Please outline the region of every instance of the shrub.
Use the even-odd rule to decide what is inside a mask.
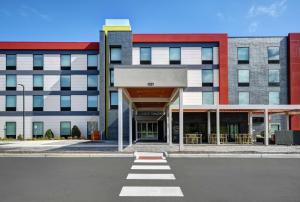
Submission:
[[[50,139],[54,138],[54,135],[51,129],[48,129],[45,133],[45,138]]]
[[[17,140],[23,140],[23,137],[20,133],[17,137]]]
[[[72,138],[80,138],[81,136],[81,132],[79,128],[75,125],[74,125],[71,132]]]

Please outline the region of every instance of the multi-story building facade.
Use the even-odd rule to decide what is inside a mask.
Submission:
[[[99,129],[106,139],[120,140],[141,141],[184,142],[184,134],[201,134],[201,142],[208,142],[211,134],[217,133],[217,143],[220,143],[221,134],[226,134],[226,141],[233,142],[237,134],[241,133],[259,136],[268,129],[275,130],[300,129],[300,120],[296,114],[300,103],[300,74],[300,34],[291,34],[279,37],[229,37],[225,34],[133,34],[128,21],[115,21],[109,20],[100,33],[100,41],[83,43],[79,42],[0,42],[0,137],[15,137],[22,132],[23,125],[22,120],[22,83],[25,87],[25,132],[26,138],[43,135],[46,129],[52,129],[55,134],[69,136],[72,125],[77,125],[87,138],[91,131]]]

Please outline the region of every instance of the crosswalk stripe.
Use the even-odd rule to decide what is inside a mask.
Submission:
[[[145,197],[183,197],[183,194],[180,187],[167,187],[141,186],[124,186],[121,191],[119,195],[120,196],[125,196],[138,197],[136,196]]]
[[[127,177],[127,179],[138,180],[175,180],[175,178],[174,174],[141,174],[129,173]]]
[[[130,168],[133,170],[170,170],[170,166],[166,165],[134,165]]]
[[[162,160],[144,160],[138,159],[133,161],[135,162],[133,163],[167,163],[167,161],[165,160],[160,159]]]

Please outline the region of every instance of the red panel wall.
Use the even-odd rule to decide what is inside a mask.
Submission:
[[[133,43],[179,43],[183,42],[187,43],[206,42],[215,42],[219,43],[219,90],[220,88],[219,95],[219,104],[228,104],[228,39],[227,34],[133,34]]]
[[[288,37],[288,42],[289,46],[288,50],[289,60],[289,100],[290,104],[300,104],[300,33],[290,33]],[[300,116],[298,115],[293,115],[295,116],[291,116],[290,126],[291,130],[300,130]]]

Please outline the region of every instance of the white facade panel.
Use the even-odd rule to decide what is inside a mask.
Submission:
[[[31,75],[17,75],[17,84],[23,84],[25,87],[25,91],[32,91],[33,89],[33,76]],[[22,86],[17,85],[17,89],[18,91],[22,91],[23,90]]]
[[[5,91],[6,89],[6,76],[4,75],[0,75],[0,91]]]
[[[140,48],[138,47],[133,47],[132,50],[132,64],[135,65],[139,65],[140,63]]]
[[[78,91],[86,91],[87,89],[87,76],[85,75],[71,75],[71,90]]]
[[[214,69],[213,72],[213,86],[215,87],[219,87],[219,70],[218,69]]]
[[[25,111],[32,111],[33,109],[33,96],[31,95],[29,96],[25,96]],[[16,103],[17,105],[16,110],[19,111],[23,111],[23,97],[22,95],[18,95],[17,98]]]
[[[152,47],[151,56],[153,66],[154,65],[168,65],[169,63],[169,48],[167,47]]]
[[[33,70],[33,55],[31,54],[18,54],[16,55],[17,59],[16,57],[17,66],[17,70]]]
[[[188,69],[187,74],[188,87],[201,87],[202,85],[202,71],[200,70],[189,70]]]
[[[23,134],[23,121],[22,116],[0,116],[0,129],[1,127],[0,133],[0,137],[5,137],[5,130],[3,130],[6,126],[6,122],[16,122],[16,137]],[[32,118],[31,116],[27,116],[26,118],[25,116],[25,139],[30,139],[32,136]]]
[[[60,91],[60,76],[58,75],[44,75],[44,91]]]
[[[87,70],[87,55],[85,54],[72,54],[71,57],[71,69],[74,70]]]
[[[219,64],[219,47],[213,47],[213,64],[217,64],[215,65]]]
[[[214,92],[214,104],[219,104],[219,92]]]
[[[201,55],[201,47],[182,47],[181,50],[181,63],[184,64],[189,64],[193,65],[193,64],[197,65],[198,64],[202,64]]]
[[[183,92],[183,105],[201,105],[202,103],[202,92]]]
[[[5,101],[6,97],[4,96],[0,96],[0,111],[5,111],[6,103],[5,104],[6,100]]]
[[[6,70],[6,55],[4,54],[0,54],[0,70]]]
[[[60,96],[58,95],[46,95],[48,96],[44,96],[44,111],[60,111]]]
[[[44,57],[44,70],[58,70],[62,69],[60,67],[60,54],[45,54]]]
[[[71,110],[74,111],[87,111],[87,96],[85,95],[72,95],[71,98]]]

